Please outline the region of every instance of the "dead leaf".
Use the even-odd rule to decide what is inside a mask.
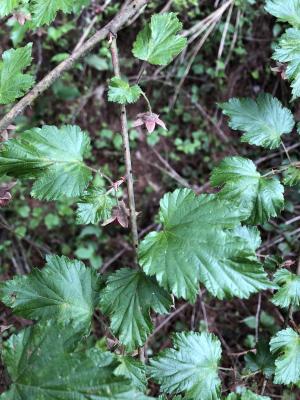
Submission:
[[[16,184],[16,182],[9,182],[11,183],[7,183],[0,185],[0,207],[3,207],[8,205],[12,198],[10,191]]]

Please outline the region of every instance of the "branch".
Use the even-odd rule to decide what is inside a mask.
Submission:
[[[32,104],[34,100],[38,97],[52,85],[64,72],[68,70],[81,58],[91,51],[98,43],[106,38],[110,32],[118,32],[127,21],[135,15],[142,8],[147,4],[148,0],[133,0],[128,5],[128,1],[120,11],[108,24],[98,31],[78,49],[71,54],[69,58],[62,62],[47,75],[24,97],[0,120],[0,132],[6,129],[14,120],[17,116],[23,112],[25,108]]]
[[[133,243],[136,255],[136,253],[138,246],[138,235],[135,202],[133,180],[132,167],[130,147],[128,129],[128,125],[126,109],[125,105],[121,105],[120,110],[121,129],[121,133],[123,141],[124,151],[125,164],[126,168],[127,184],[129,203],[131,223],[131,227]],[[115,76],[120,78],[120,67],[119,62],[118,51],[116,41],[116,37],[111,36],[111,48],[112,62]]]

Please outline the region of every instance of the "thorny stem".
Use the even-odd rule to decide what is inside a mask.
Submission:
[[[123,141],[124,151],[125,164],[126,168],[127,184],[129,203],[130,212],[131,226],[132,238],[135,251],[135,261],[137,262],[138,235],[135,202],[134,190],[132,169],[132,165],[130,147],[128,129],[128,123],[127,118],[126,109],[125,105],[121,105],[120,115],[121,123],[121,133]],[[110,39],[111,44],[110,49],[111,50],[112,62],[115,76],[120,78],[120,67],[119,63],[118,50],[116,40],[116,36],[112,33]]]

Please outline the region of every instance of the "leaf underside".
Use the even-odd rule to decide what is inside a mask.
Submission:
[[[280,38],[278,47],[275,50],[273,57],[276,61],[286,64],[285,74],[286,78],[290,80],[292,88],[293,100],[300,97],[300,36],[300,29],[291,28],[286,30],[286,31]]]
[[[281,142],[281,136],[284,134],[289,134],[292,130],[295,124],[292,113],[289,109],[283,107],[280,101],[269,94],[262,94],[258,96],[257,100],[246,98],[232,98],[226,103],[220,105],[225,115],[229,117],[229,125],[232,129],[244,132],[241,141],[253,145],[260,146],[265,148],[274,149],[279,147]]]
[[[271,339],[270,345],[271,351],[276,354],[277,358],[275,362],[275,378],[274,382],[277,384],[286,384],[295,383],[299,382],[300,376],[300,335],[291,328],[288,328],[279,332],[278,332],[276,336]]]
[[[267,0],[265,8],[267,12],[276,17],[280,22],[286,22],[295,27],[300,27],[300,0]]]
[[[180,333],[175,335],[173,342],[174,348],[165,350],[156,358],[151,360],[149,370],[151,377],[161,385],[161,390],[166,393],[175,394],[186,392],[186,398],[196,400],[215,400],[219,399],[220,387],[220,380],[218,374],[218,367],[221,357],[221,343],[213,334],[189,332],[191,333]]]
[[[272,302],[276,305],[283,308],[287,308],[291,306],[297,307],[300,306],[300,276],[292,273],[284,268],[277,271],[274,276],[274,283],[279,286],[277,293],[273,297]]]

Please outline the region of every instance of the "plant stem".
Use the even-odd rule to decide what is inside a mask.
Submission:
[[[276,169],[273,169],[267,173],[261,176],[263,177],[267,177],[273,175],[275,175],[281,173],[285,171],[290,167],[292,166],[298,168],[300,168],[300,164],[298,160],[297,162],[290,162],[290,164],[288,165],[281,166]]]
[[[150,102],[148,98],[144,92],[142,91],[141,93],[145,100],[147,104],[148,110],[151,114],[152,112],[152,110]]]
[[[105,39],[111,31],[116,32],[121,29],[130,18],[134,16],[147,4],[148,0],[134,0],[129,4],[125,4],[120,11],[109,23],[99,30],[79,48],[70,55],[66,60],[62,62],[50,72],[25,96],[0,120],[0,132],[6,129],[15,119],[19,115],[37,98],[55,82],[66,71],[73,67],[76,62],[90,52],[100,41]]]
[[[138,233],[137,224],[134,190],[132,169],[132,165],[130,147],[128,129],[128,125],[126,109],[125,105],[121,105],[120,113],[121,127],[121,132],[123,141],[124,151],[125,164],[126,168],[127,184],[129,203],[131,223],[132,238],[135,251],[135,261],[137,262]],[[112,62],[115,76],[120,78],[120,68],[119,61],[117,44],[115,35],[112,34],[110,39],[111,43],[111,50]]]
[[[282,146],[284,150],[290,164],[292,164],[291,157],[290,159],[289,153],[283,141],[281,141]]]

